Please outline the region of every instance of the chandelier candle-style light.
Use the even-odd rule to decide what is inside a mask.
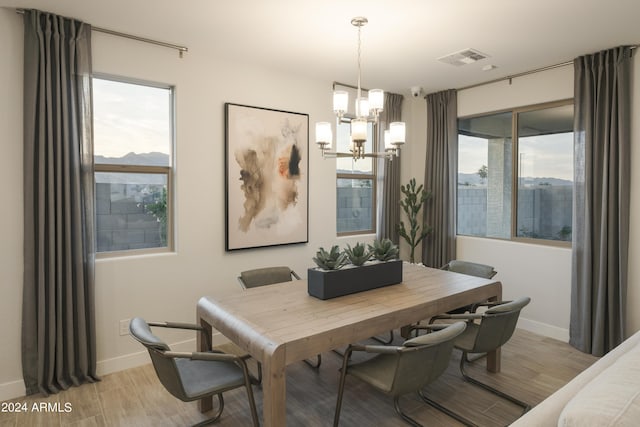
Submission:
[[[355,160],[367,157],[385,157],[391,160],[395,156],[399,156],[399,147],[405,143],[405,124],[401,122],[392,122],[384,133],[385,152],[379,153],[365,153],[365,143],[367,139],[367,124],[371,122],[378,123],[378,117],[383,110],[384,98],[384,92],[380,89],[372,89],[368,91],[368,98],[362,96],[361,79],[361,29],[369,21],[364,17],[356,17],[351,20],[351,24],[358,28],[358,66],[357,89],[355,104],[355,117],[350,120],[351,128],[351,141],[349,153],[331,152],[333,139],[331,124],[327,122],[316,122],[316,142],[323,153],[323,157],[351,157]],[[339,123],[348,111],[348,92],[343,90],[333,90],[333,109]]]

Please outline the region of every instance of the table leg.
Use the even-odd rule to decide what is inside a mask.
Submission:
[[[265,427],[281,427],[286,425],[286,376],[285,353],[282,348],[278,348],[271,354],[265,354],[263,365],[263,423]]]
[[[212,336],[212,329],[211,325],[204,320],[199,318],[199,325],[204,329],[197,334],[197,345],[198,351],[206,352],[211,350],[210,344]],[[198,407],[201,412],[206,412],[213,409],[213,398],[212,396],[205,398],[198,401]]]
[[[500,372],[501,368],[501,349],[499,348],[495,350],[487,353],[487,371],[495,373]]]

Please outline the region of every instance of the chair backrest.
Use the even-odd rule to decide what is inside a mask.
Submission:
[[[300,279],[298,275],[288,267],[284,266],[279,266],[273,267],[262,268],[244,271],[241,274],[238,279],[242,286],[246,288],[250,288],[291,281],[293,275],[296,279]]]
[[[436,379],[447,369],[450,360],[455,338],[465,330],[466,326],[465,322],[456,322],[441,330],[436,331],[405,341],[403,347],[397,355],[396,371],[391,388],[390,394],[395,396],[417,391]]]
[[[495,350],[504,344],[510,339],[514,332],[521,309],[530,303],[530,297],[521,297],[512,301],[492,307],[484,312],[478,330],[472,353],[481,353]]]
[[[167,356],[163,353],[171,348],[159,338],[153,334],[147,322],[141,318],[137,317],[131,320],[129,327],[131,335],[138,341],[146,347],[150,355],[154,368],[159,379],[163,385],[172,395],[181,400],[188,399],[174,359]]]
[[[452,260],[444,266],[443,265],[442,269],[463,274],[489,279],[495,276],[497,273],[492,266],[476,263],[466,261],[456,260]]]

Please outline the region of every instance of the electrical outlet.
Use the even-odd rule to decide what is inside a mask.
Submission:
[[[124,336],[129,335],[129,327],[130,319],[124,319],[119,321],[119,332],[120,336]]]

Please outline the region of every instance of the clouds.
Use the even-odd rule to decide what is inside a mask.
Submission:
[[[170,154],[172,141],[171,90],[167,88],[162,88],[94,78],[93,83],[94,117],[94,138],[95,154],[107,157],[121,157],[130,152],[142,153],[157,152]]]
[[[543,177],[573,180],[573,132],[525,137],[519,139],[518,157],[519,177]],[[458,173],[476,173],[484,164],[490,167],[488,159],[488,139],[459,135],[458,146]]]

